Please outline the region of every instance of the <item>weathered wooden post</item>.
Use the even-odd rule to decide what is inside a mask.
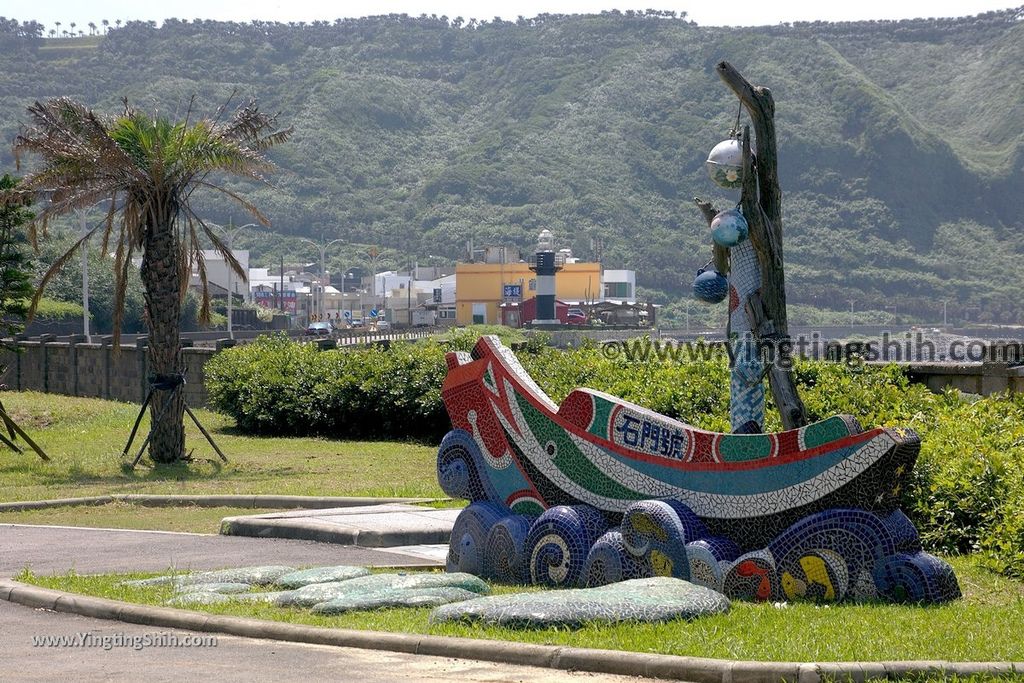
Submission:
[[[756,160],[751,151],[749,126],[745,127],[742,139],[742,182],[740,206],[749,227],[749,237],[757,257],[760,274],[760,289],[746,299],[745,308],[752,332],[759,346],[773,348],[777,357],[780,353],[788,355],[793,349],[788,330],[785,295],[781,203],[781,191],[778,180],[777,151],[774,118],[774,98],[766,87],[753,86],[728,62],[720,62],[716,67],[717,73],[737,96],[753,122],[757,148]],[[800,399],[792,371],[779,362],[772,362],[767,372],[771,390],[785,429],[799,428],[807,423],[806,411]],[[716,244],[714,255],[715,267],[722,273],[729,272],[728,250]],[[696,204],[710,225],[717,213],[709,202],[695,198]]]

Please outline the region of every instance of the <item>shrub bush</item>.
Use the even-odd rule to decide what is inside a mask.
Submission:
[[[812,420],[843,412],[857,416],[865,426],[901,426],[916,429],[923,443],[912,484],[903,493],[903,508],[916,523],[928,548],[951,553],[982,552],[993,569],[1024,578],[1024,396],[969,397],[954,391],[934,395],[923,386],[911,384],[897,365],[850,368],[842,364],[802,361],[795,368],[803,399]],[[256,434],[319,435],[341,438],[417,439],[436,443],[451,426],[439,395],[445,373],[444,352],[448,349],[469,350],[476,335],[462,332],[440,343],[394,344],[391,349],[317,350],[315,345],[295,343],[284,337],[267,338],[220,353],[205,366],[211,401],[220,410],[234,417],[241,429]],[[676,363],[648,360],[606,359],[592,343],[563,352],[528,340],[519,354],[525,368],[557,403],[576,387],[585,386],[604,391],[702,428],[718,431],[728,430],[728,370],[725,357]],[[779,430],[778,418],[769,398],[767,429]]]
[[[263,337],[254,343],[229,349],[219,354],[207,364],[205,371],[212,405],[235,418],[241,430],[257,434],[298,435],[321,435],[341,438],[440,439],[447,430],[447,417],[440,399],[440,388],[444,375],[444,349],[435,343],[418,345],[395,344],[390,351],[377,348],[319,351],[315,345],[292,342],[283,336]]]

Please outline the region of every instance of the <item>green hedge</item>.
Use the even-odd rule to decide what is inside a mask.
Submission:
[[[83,315],[84,310],[81,304],[77,303],[44,298],[39,301],[35,314],[36,319],[52,321],[65,319],[76,318],[80,319]]]
[[[802,396],[812,420],[843,412],[857,416],[865,426],[902,426],[916,429],[924,442],[912,484],[904,493],[904,509],[916,522],[929,549],[953,553],[982,552],[995,570],[1024,577],[1024,396],[969,397],[953,391],[935,395],[920,385],[911,385],[897,365],[852,368],[835,363],[801,362],[795,368]],[[336,438],[416,439],[436,443],[451,426],[439,397],[445,371],[444,354],[448,348],[469,349],[476,336],[457,332],[449,340],[393,345],[392,350],[372,349],[318,351],[314,345],[291,342],[281,336],[222,351],[205,366],[211,400],[218,409],[234,417],[241,429],[256,434],[321,435]],[[535,340],[518,353],[526,369],[556,402],[579,385],[602,390],[702,428],[725,432],[728,427],[728,372],[725,357],[681,363],[607,359],[592,345],[564,352],[552,349]],[[767,429],[779,430],[777,414],[769,404]]]

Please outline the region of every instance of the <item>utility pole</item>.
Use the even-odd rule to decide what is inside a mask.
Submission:
[[[412,287],[415,276],[415,266],[411,264],[410,276],[407,287],[407,321],[410,327],[412,327],[412,314],[411,301]]]
[[[325,306],[325,290],[326,284],[324,280],[326,272],[326,252],[329,247],[337,243],[345,241],[341,238],[325,242],[319,242],[306,238],[300,238],[300,240],[313,246],[319,251],[320,261],[320,269],[319,274],[320,284],[320,288],[318,300],[318,312],[323,317]]]
[[[850,310],[849,323],[851,330],[853,329],[854,325],[854,304],[855,300],[851,299],[847,299],[850,306]]]
[[[234,339],[233,332],[233,298],[234,294],[233,277],[233,268],[226,258],[225,265],[227,272],[227,288],[228,292],[227,299],[227,328],[229,339]],[[219,230],[225,234],[227,239],[227,252],[234,258],[233,247],[233,241],[236,234],[243,229],[251,227],[259,227],[256,223],[251,223],[235,227],[231,218],[229,218],[229,223],[227,227],[216,224],[209,221],[205,221],[206,224]]]
[[[373,296],[374,302],[371,306],[376,307],[377,305],[375,300],[377,296],[376,278],[377,276],[376,270],[380,255],[379,250],[374,246],[368,249],[367,254],[369,258],[370,270],[370,274],[373,285]],[[386,277],[382,281],[381,294],[383,302],[381,307],[386,315],[387,307],[386,284]]]
[[[91,343],[90,321],[89,287],[88,264],[88,246],[89,242],[86,236],[88,233],[84,210],[79,210],[78,213],[81,232],[84,240],[81,246],[82,274],[82,294],[83,316],[83,332],[86,338],[86,343]]]
[[[947,315],[947,308],[948,300],[942,300],[943,308],[943,328],[946,328],[948,326]]]

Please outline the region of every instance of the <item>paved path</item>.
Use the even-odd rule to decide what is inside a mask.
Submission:
[[[323,680],[371,683],[397,681],[444,681],[499,683],[525,681],[545,683],[568,681],[575,683],[626,683],[640,678],[573,673],[548,669],[379,651],[301,644],[218,635],[216,647],[150,647],[138,650],[122,646],[105,650],[101,647],[33,647],[32,636],[75,636],[80,633],[92,633],[95,642],[106,636],[109,642],[129,640],[149,634],[171,634],[182,639],[194,632],[155,628],[40,610],[0,601],[0,630],[3,634],[3,669],[0,680],[22,682],[76,681],[80,683],[145,680],[149,683],[192,681],[216,681],[220,683],[271,681],[306,683]]]
[[[217,635],[217,647],[149,647],[137,650],[129,647],[34,647],[32,636],[72,636],[89,632],[94,642],[170,633],[181,639],[196,632],[156,628],[25,607],[0,600],[0,629],[3,664],[0,680],[19,682],[74,680],[82,683],[145,680],[149,683],[179,683],[183,680],[215,680],[221,683],[267,681],[306,683],[312,680],[358,681],[362,683],[457,681],[461,683],[561,682],[584,683],[624,683],[649,679],[567,672],[543,668],[350,648],[342,648]],[[180,568],[210,569],[261,564],[323,564],[390,565],[423,563],[421,558],[365,548],[302,541],[182,533],[0,524],[0,575],[12,576],[28,565],[38,574],[60,573],[73,569],[82,573]]]
[[[173,567],[180,569],[211,569],[257,565],[326,565],[330,564],[375,565],[414,565],[426,562],[423,558],[365,548],[286,539],[270,539],[184,533],[0,524],[0,576],[13,576],[28,566],[37,574],[61,573],[72,569],[80,573],[93,573],[133,571],[160,571]]]
[[[228,517],[222,520],[221,533],[227,535],[310,540],[373,548],[421,544],[449,544],[452,528],[462,509],[435,509],[400,503],[389,503],[321,509],[281,511],[269,513]]]

